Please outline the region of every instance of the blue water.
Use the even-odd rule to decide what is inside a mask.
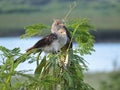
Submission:
[[[120,68],[120,43],[96,43],[94,46],[94,47],[96,51],[97,52],[93,52],[92,55],[88,55],[84,56],[85,60],[89,63],[85,63],[87,64],[89,69],[88,71],[92,72],[101,71],[109,71],[113,70],[113,62],[115,61],[117,62],[117,66],[115,67]],[[0,38],[0,45],[5,46],[7,48],[12,49],[16,47],[19,47],[20,48],[22,53],[24,53],[27,48],[30,47],[36,43],[36,41],[37,41],[41,38],[34,38],[24,39],[20,39],[17,37],[5,37],[7,38],[3,37],[5,38]],[[22,70],[26,69],[26,70],[30,69],[34,70],[36,65],[36,63],[30,64],[29,64],[27,62],[20,64],[17,68],[17,70]]]

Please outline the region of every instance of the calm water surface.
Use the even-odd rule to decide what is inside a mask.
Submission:
[[[90,71],[94,72],[97,71],[109,71],[113,70],[113,63],[114,61],[118,62],[116,64],[117,66],[115,67],[120,68],[120,43],[96,43],[94,47],[96,51],[97,52],[93,52],[92,55],[88,55],[84,56],[85,60],[89,63],[87,63],[89,70]],[[24,39],[20,39],[16,37],[7,37],[5,38],[0,38],[0,45],[1,45],[7,48],[12,49],[16,47],[19,47],[20,48],[22,53],[24,53],[27,48],[30,47],[35,43],[41,38],[36,38]],[[31,64],[27,64],[27,62],[20,64],[17,69],[18,70],[22,70],[27,69],[25,70],[32,69],[34,70],[36,65],[36,63]]]

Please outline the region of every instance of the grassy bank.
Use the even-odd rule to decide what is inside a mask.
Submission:
[[[7,29],[13,29],[24,28],[24,27],[32,24],[41,23],[51,25],[53,19],[56,18],[64,18],[65,14],[65,12],[64,12],[60,11],[62,12],[50,13],[39,13],[23,14],[4,14],[0,15],[0,30]],[[81,14],[80,16],[78,13],[74,13],[74,11],[72,15],[73,18],[78,17],[84,17],[89,18],[94,25],[98,28],[109,30],[110,29],[120,29],[120,24],[119,26],[120,20],[119,16],[107,16],[101,17],[103,16],[91,15],[93,16],[87,15],[85,16]],[[62,14],[59,13],[64,13]]]
[[[9,1],[5,0],[4,1],[2,0],[0,3],[1,8],[0,11],[0,37],[13,36],[19,36],[23,34],[25,30],[23,29],[27,26],[40,23],[49,25],[50,27],[54,19],[57,18],[63,19],[70,8],[71,5],[73,5],[73,2],[67,2],[61,1],[61,2],[57,0],[56,1],[52,0],[48,2],[48,0],[45,4],[41,4],[41,2],[36,5],[34,1],[35,0],[28,0],[23,3],[23,2],[18,0],[18,1],[13,0]],[[120,37],[119,33],[120,31],[120,24],[119,26],[120,20],[120,13],[119,12],[120,8],[117,0],[114,0],[114,3],[112,0],[108,1],[104,1],[99,0],[97,1],[93,0],[89,1],[85,0],[78,0],[76,8],[73,10],[69,18],[68,19],[79,17],[81,18],[84,17],[90,19],[91,23],[96,27],[97,31],[98,32],[93,32],[93,33],[95,37],[96,41],[118,41],[118,40]]]
[[[89,84],[93,87],[96,89],[94,90],[100,90],[100,85],[102,81],[108,81],[108,73],[102,72],[98,72],[94,73],[86,73],[85,76],[85,82]]]
[[[43,5],[43,1],[39,2],[32,0],[28,0],[24,2],[20,0],[17,1],[13,0],[9,1],[5,0],[4,1],[2,0],[0,3],[1,8],[0,11],[0,31],[1,33],[6,30],[8,32],[9,28],[11,30],[17,30],[15,31],[22,29],[26,26],[33,24],[40,23],[51,25],[52,21],[52,19],[57,18],[64,18],[67,12],[73,4],[74,3],[66,0],[66,2],[57,0],[55,2],[54,0],[48,1],[44,1],[44,3]],[[76,8],[72,11],[71,16],[67,19],[78,17],[82,18],[83,17],[89,18],[94,25],[95,25],[97,29],[110,30],[108,29],[113,30],[115,29],[120,30],[120,24],[119,26],[120,20],[119,16],[120,14],[119,12],[120,8],[117,0],[114,0],[114,3],[112,0],[106,1],[102,0],[104,1],[98,0],[99,1],[90,0],[92,1],[82,0],[78,0]]]

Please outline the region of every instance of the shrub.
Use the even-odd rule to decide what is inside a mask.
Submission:
[[[16,48],[12,50],[10,50],[2,46],[0,48],[0,53],[1,57],[0,57],[2,64],[1,62],[0,75],[0,84],[1,90],[12,90],[16,89],[29,90],[94,90],[91,86],[84,82],[84,78],[83,71],[87,69],[84,58],[82,56],[87,54],[91,54],[91,52],[95,50],[93,49],[94,43],[94,37],[88,31],[94,28],[90,23],[88,19],[84,18],[80,19],[81,18],[75,18],[77,19],[73,19],[66,22],[66,26],[71,34],[72,36],[72,41],[74,40],[78,45],[78,47],[73,49],[66,50],[66,52],[60,52],[57,54],[56,55],[50,54],[41,58],[41,52],[36,53],[33,51],[25,53],[20,53],[20,49],[18,48]],[[26,33],[20,37],[24,38],[39,35],[41,35],[42,31],[46,30],[44,29],[49,29],[49,27],[45,25],[41,24],[35,24],[37,25],[33,25],[26,27]],[[18,65],[27,60],[29,60],[30,63],[36,62],[37,64],[34,74],[35,75],[28,75],[23,72],[25,71],[17,71],[15,70]],[[12,79],[13,76],[18,77],[16,76],[21,76],[27,78],[22,82],[16,81],[16,83],[11,83]],[[64,64],[67,56],[68,58],[69,63],[66,67]],[[38,55],[37,56],[37,57],[34,56]]]

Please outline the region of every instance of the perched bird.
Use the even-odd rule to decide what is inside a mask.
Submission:
[[[56,33],[52,33],[46,36],[40,40],[33,46],[25,51],[27,51],[27,52],[33,49],[42,50],[48,53],[52,53],[50,52],[54,53],[57,53],[67,42],[67,36],[65,28],[61,27],[59,28],[57,28],[57,32]]]
[[[62,54],[60,58],[59,56],[60,60],[58,60],[58,62],[59,66],[65,68],[63,69],[68,69],[65,67],[70,65],[70,61],[69,56],[73,53],[72,50],[72,44],[70,32],[68,31],[64,23],[64,21],[57,19],[55,19],[51,27],[51,33],[58,33],[58,31],[59,29],[57,28],[64,28],[65,32],[66,30],[67,38],[67,43],[62,47],[61,48],[62,53],[60,54]],[[68,51],[69,51],[69,52],[68,53]]]
[[[23,62],[25,61],[24,56],[29,55],[32,53],[28,51],[30,51],[34,49],[36,49],[38,51],[44,51],[44,52],[56,54],[59,50],[65,46],[68,41],[68,34],[66,33],[68,33],[65,28],[61,25],[60,26],[56,26],[56,32],[52,32],[52,33],[44,37],[36,43],[31,47],[26,50],[27,51],[25,52],[29,52],[27,53],[24,55],[23,55],[22,59],[21,57],[15,60],[14,63],[18,63]]]
[[[57,33],[59,29],[57,28],[64,28],[65,32],[66,30],[67,37],[67,41],[66,46],[65,44],[62,48],[62,50],[65,50],[69,48],[72,48],[71,36],[69,31],[67,29],[64,23],[64,21],[57,19],[55,19],[51,27],[51,33]]]

